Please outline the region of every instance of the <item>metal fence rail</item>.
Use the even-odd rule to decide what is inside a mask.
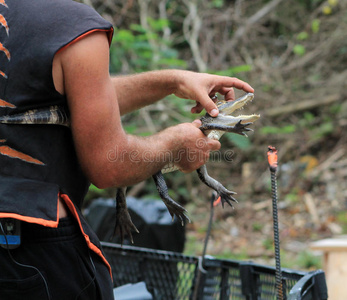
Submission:
[[[103,248],[106,256],[113,269],[113,276],[116,287],[126,284],[144,281],[148,289],[156,299],[175,300],[183,299],[224,300],[228,299],[239,300],[259,300],[276,299],[275,268],[247,262],[232,260],[221,260],[206,256],[202,262],[202,257],[189,256],[173,252],[135,247],[103,242]],[[320,270],[312,272],[307,272],[283,269],[282,276],[285,299],[292,300],[322,300],[327,299],[327,291],[324,272]]]

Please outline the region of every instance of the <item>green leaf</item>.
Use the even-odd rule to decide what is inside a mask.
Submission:
[[[146,41],[138,41],[134,43],[133,44],[132,48],[135,50],[137,50],[146,51],[144,50],[150,51],[152,50],[152,46]],[[142,54],[141,52],[140,54]]]
[[[314,117],[313,113],[309,112],[305,112],[304,114],[304,118],[307,122],[311,122],[311,121],[315,120],[315,115]]]
[[[118,31],[117,31],[113,39],[113,42],[119,42],[123,43],[125,42],[130,43],[128,42],[133,42],[135,38],[131,31],[127,30],[120,30]]]
[[[286,134],[293,133],[296,131],[296,126],[294,125],[289,125],[282,127],[282,133]]]
[[[128,125],[124,126],[125,131],[129,134],[134,134],[136,131],[137,127],[134,125]]]
[[[306,49],[303,45],[299,44],[296,44],[293,48],[293,52],[297,55],[302,56],[306,53]]]
[[[89,191],[98,192],[100,192],[103,191],[92,184],[89,186]]]
[[[163,58],[177,58],[178,56],[178,51],[174,49],[166,48],[165,49],[161,51],[161,56],[162,54]]]
[[[139,24],[132,24],[128,27],[133,31],[135,31],[141,33],[146,33],[146,29],[145,29]]]
[[[156,20],[152,18],[149,18],[147,19],[150,26],[154,31],[160,31],[164,28],[169,26],[169,21],[166,19],[160,19]]]
[[[318,19],[314,19],[311,24],[311,28],[313,33],[318,33],[320,29],[320,20]]]
[[[222,8],[224,4],[224,1],[222,0],[213,0],[212,2],[212,6],[216,8]]]
[[[288,125],[281,127],[265,126],[259,129],[261,133],[266,135],[271,134],[288,134],[292,133],[296,131],[296,129],[295,125]]]
[[[327,122],[322,124],[321,124],[317,130],[316,134],[315,134],[314,138],[318,138],[317,139],[321,138],[330,134],[334,131],[334,126],[332,122]]]
[[[304,40],[308,39],[309,36],[307,32],[306,31],[302,31],[304,32],[300,32],[297,36],[296,39],[299,40]]]
[[[163,58],[158,61],[158,64],[164,66],[164,65],[168,67],[169,68],[180,67],[185,68],[187,67],[187,63],[184,61],[179,59],[173,58]]]

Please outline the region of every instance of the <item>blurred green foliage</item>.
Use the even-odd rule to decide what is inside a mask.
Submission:
[[[296,131],[296,126],[293,124],[288,124],[290,125],[278,126],[262,126],[264,127],[260,128],[260,132],[265,135],[270,134],[288,134],[292,133]]]
[[[122,29],[116,30],[110,52],[110,72],[115,74],[124,73],[128,74],[159,69],[177,68],[186,69],[187,63],[179,57],[179,53],[174,47],[171,42],[163,33],[164,29],[171,26],[170,22],[166,19],[160,19],[156,20],[148,18],[148,27],[147,29],[139,24],[131,24],[129,29]],[[160,130],[166,127],[183,122],[190,122],[199,116],[190,114],[190,108],[194,105],[193,101],[180,99],[173,95],[171,95],[161,102],[165,106],[165,110],[160,104],[155,107],[151,107],[149,113],[152,124],[156,130]],[[144,124],[139,112],[134,112],[123,118],[123,125],[127,133],[145,136],[155,132],[143,129],[149,124]],[[250,65],[241,65],[228,68],[224,70],[209,70],[208,73],[226,76],[235,76],[240,73],[250,72],[252,69]],[[250,147],[250,141],[246,138],[234,135],[227,135],[232,144],[242,149]],[[223,1],[213,1],[212,6],[217,7],[223,5]]]
[[[318,256],[313,254],[312,252],[305,250],[306,251],[301,251],[298,255],[297,260],[296,258],[296,263],[300,269],[310,270],[311,269],[318,269],[322,268],[321,257]]]
[[[130,73],[147,71],[155,69],[172,68],[186,68],[186,62],[178,58],[178,51],[172,47],[170,40],[163,37],[161,33],[165,27],[169,26],[169,21],[166,19],[161,19],[155,20],[151,18],[148,18],[148,27],[147,29],[138,24],[131,24],[129,29],[122,29],[116,30],[110,50],[110,69],[111,73]]]
[[[224,70],[217,70],[219,71],[214,70],[210,70],[209,73],[218,75],[223,76],[235,76],[240,73],[249,72],[252,70],[252,66],[250,65],[241,65],[237,66],[234,66]]]

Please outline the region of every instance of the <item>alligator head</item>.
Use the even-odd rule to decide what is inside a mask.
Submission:
[[[217,117],[213,117],[207,114],[200,119],[202,123],[201,130],[210,138],[219,140],[222,135],[226,132],[233,132],[239,134],[245,135],[243,131],[248,131],[252,130],[245,127],[255,122],[261,116],[257,114],[232,116],[231,114],[240,109],[243,109],[245,105],[252,101],[254,97],[254,93],[248,93],[233,101],[218,100],[216,104],[219,110],[219,114]]]

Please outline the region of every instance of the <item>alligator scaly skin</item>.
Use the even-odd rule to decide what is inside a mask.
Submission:
[[[0,117],[0,123],[5,124],[12,124],[33,125],[39,125],[37,124],[43,125],[47,124],[52,125],[60,125],[70,127],[70,122],[68,114],[63,106],[51,106],[45,108],[35,109],[26,111],[26,112],[9,115],[3,116]]]

